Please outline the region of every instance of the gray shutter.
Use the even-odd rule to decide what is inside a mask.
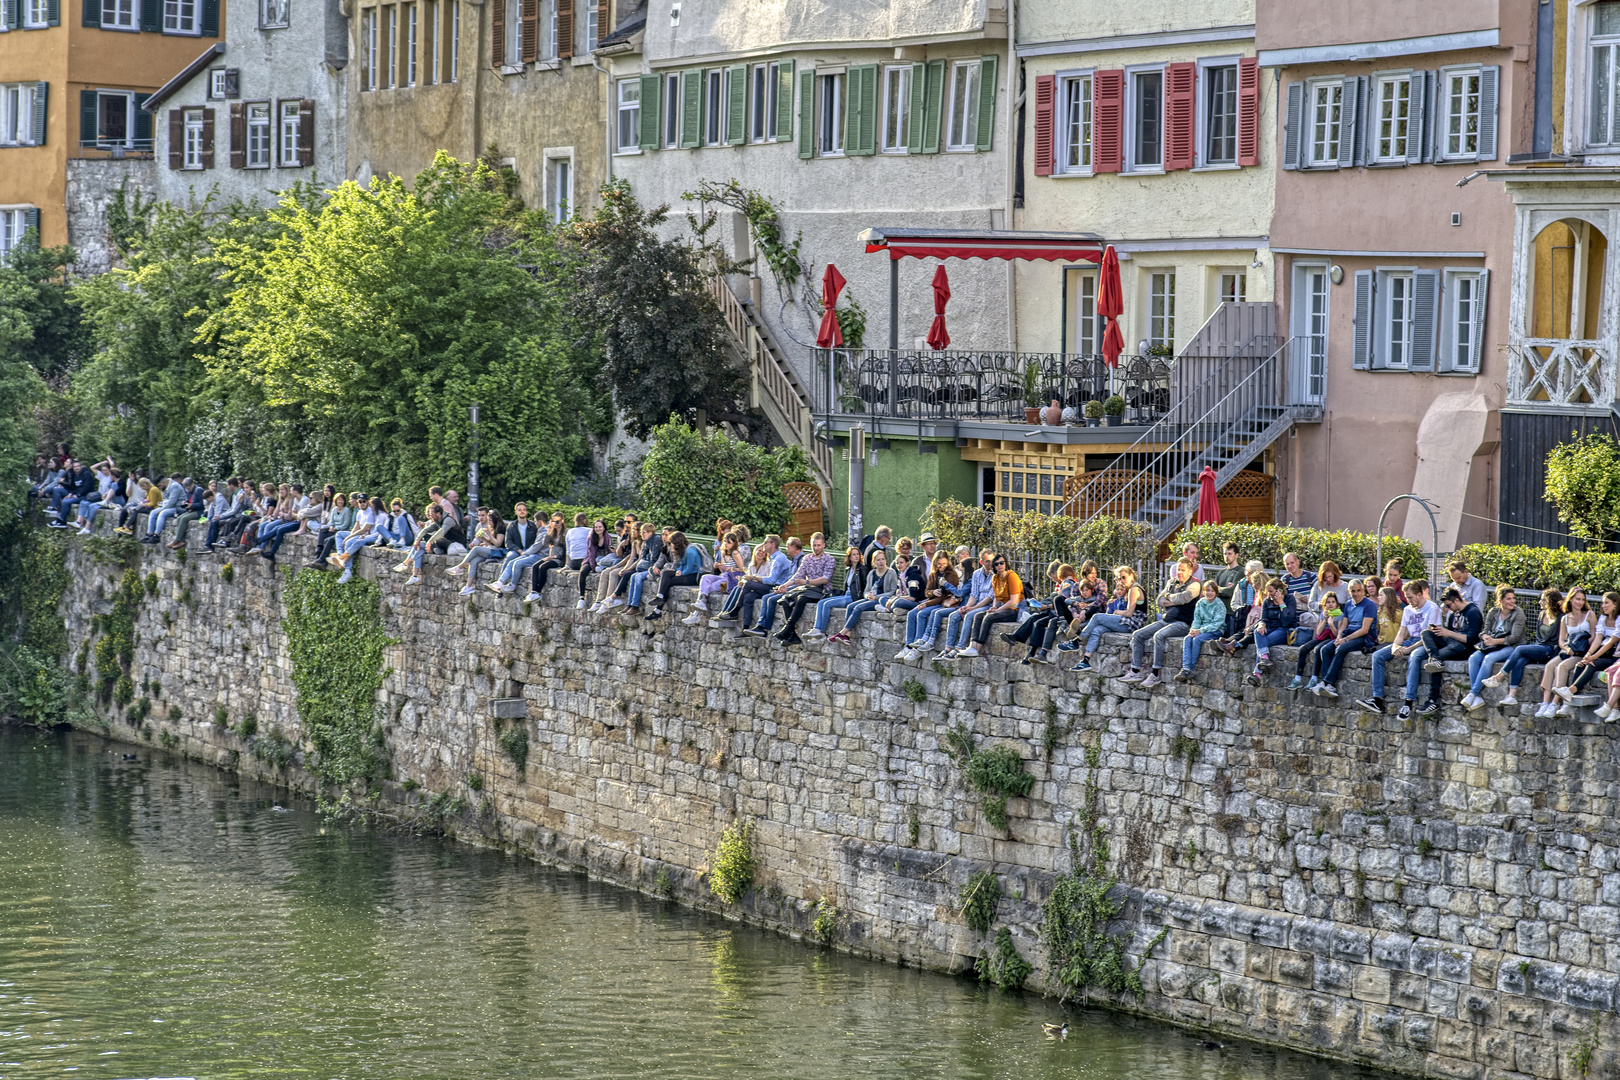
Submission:
[[[1482,370],[1483,343],[1486,327],[1486,317],[1490,271],[1482,268],[1479,272],[1477,291],[1477,300],[1474,309],[1470,356],[1458,358],[1459,370],[1464,368],[1475,375]]]
[[[1415,164],[1424,161],[1425,117],[1427,80],[1423,72],[1413,71],[1409,77],[1408,137],[1405,158],[1408,164]]]
[[[16,30],[19,26],[20,0],[0,0],[0,20],[6,30]]]
[[[793,141],[794,61],[787,60],[780,62],[777,73],[777,90],[776,141]]]
[[[911,65],[908,111],[908,152],[919,154],[922,150],[923,127],[921,122],[926,110],[927,67],[925,63],[918,62]]]
[[[201,0],[200,11],[200,36],[207,38],[218,38],[220,23],[220,5],[219,0]]]
[[[47,0],[47,4],[46,11],[47,15],[46,22],[47,26],[54,27],[60,25],[60,0]]]
[[[815,72],[807,70],[799,75],[799,123],[798,156],[802,159],[808,159],[814,156],[815,146],[814,118],[815,114]]]
[[[1355,369],[1365,370],[1370,367],[1374,345],[1373,320],[1375,283],[1373,270],[1357,270],[1354,276],[1354,306],[1352,352],[1352,364]]]
[[[1413,315],[1410,358],[1408,366],[1411,371],[1434,371],[1440,307],[1440,272],[1433,270],[1416,270],[1413,275]]]
[[[224,96],[229,99],[234,99],[240,96],[240,73],[238,68],[226,68],[224,75]]]
[[[700,142],[701,127],[702,83],[703,73],[699,70],[681,72],[681,123],[680,146],[684,148],[696,148]]]
[[[101,24],[101,11],[100,0],[83,0],[82,9],[82,24],[87,27],[99,28]]]
[[[1425,83],[1425,98],[1423,144],[1423,162],[1433,162],[1438,158],[1441,147],[1441,136],[1442,118],[1440,112],[1442,106],[1438,72],[1429,71],[1421,73]]]
[[[940,152],[942,140],[943,98],[946,73],[946,62],[942,60],[927,61],[928,74],[923,114],[921,118],[923,130],[921,152],[931,154]],[[914,114],[911,119],[913,124],[918,123],[918,117]]]
[[[663,80],[661,76],[655,74],[639,76],[640,103],[638,145],[641,150],[657,150],[660,144],[660,122],[661,118],[660,97]]]
[[[1497,157],[1497,133],[1498,91],[1500,71],[1499,66],[1489,65],[1481,68],[1480,79],[1478,139],[1477,160],[1492,161]]]
[[[747,128],[747,109],[748,69],[746,65],[736,65],[729,68],[729,87],[724,108],[724,125],[723,141],[729,145],[741,145],[746,142]]]
[[[1353,77],[1343,79],[1341,86],[1341,124],[1338,160],[1339,168],[1347,168],[1359,163],[1356,148],[1359,125],[1359,97],[1360,79]]]
[[[48,99],[48,83],[44,81],[36,82],[35,90],[32,132],[32,144],[36,146],[42,146],[46,144],[48,117],[47,103]]]
[[[996,83],[998,72],[998,58],[992,55],[982,57],[979,90],[979,97],[977,117],[976,151],[990,151],[992,147],[995,114]]]
[[[33,230],[35,237],[36,246],[43,246],[40,225],[40,209],[36,207],[30,207],[24,213],[25,230]]]
[[[145,105],[150,96],[149,94],[136,94],[135,99],[135,116],[134,129],[135,149],[140,150],[151,150],[153,135],[153,118],[151,113],[146,110]]]
[[[1301,82],[1292,82],[1287,89],[1283,157],[1283,169],[1288,170],[1300,169],[1302,142],[1302,128],[1305,85]]]

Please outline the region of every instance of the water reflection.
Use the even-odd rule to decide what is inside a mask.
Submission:
[[[326,827],[283,794],[145,749],[125,761],[126,748],[88,736],[0,730],[0,1080],[44,1075],[363,1078],[656,1077],[1128,1078],[1132,1080],[1358,1080],[1370,1074],[1252,1047],[1203,1048],[1198,1037],[1100,1012],[1075,1012],[1067,1042],[1046,1042],[1039,1024],[1059,1014],[1050,1001],[998,994],[967,981],[854,960],[517,860],[383,831]]]

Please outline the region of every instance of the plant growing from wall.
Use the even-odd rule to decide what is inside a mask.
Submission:
[[[497,742],[502,751],[513,764],[521,778],[524,773],[530,746],[530,742],[526,724],[519,721],[508,726],[502,726],[497,732]]]
[[[1045,943],[1053,983],[1060,991],[1060,1001],[1066,1001],[1094,987],[1114,994],[1130,994],[1139,1000],[1146,994],[1140,978],[1141,967],[1170,930],[1166,926],[1142,954],[1142,959],[1133,966],[1125,952],[1133,935],[1109,930],[1124,908],[1124,899],[1110,898],[1117,881],[1090,876],[1081,872],[1077,840],[1071,835],[1071,873],[1058,879],[1042,908],[1042,938]]]
[[[838,907],[832,903],[828,897],[824,896],[817,901],[816,912],[811,929],[812,935],[824,946],[830,945],[835,938],[842,915]]]
[[[946,732],[942,740],[947,751],[961,767],[964,781],[970,789],[981,795],[981,811],[992,826],[1002,831],[1008,830],[1009,820],[1006,808],[1007,798],[1027,796],[1033,785],[1035,777],[1024,770],[1022,758],[1010,747],[1002,745],[982,750],[977,749],[971,731],[962,724]]]
[[[338,785],[379,775],[385,760],[379,751],[380,719],[376,696],[385,676],[384,651],[392,642],[384,632],[380,611],[380,591],[373,581],[359,580],[339,587],[333,576],[308,569],[290,575],[285,594],[288,609],[282,625],[287,635],[299,715],[314,752],[311,768],[324,783]]]
[[[711,892],[725,904],[733,904],[739,901],[753,884],[756,870],[756,865],[752,847],[753,827],[749,821],[737,821],[723,831],[709,874]]]
[[[1545,483],[1547,498],[1558,508],[1558,519],[1569,526],[1571,533],[1586,540],[1593,551],[1602,551],[1607,538],[1620,530],[1620,445],[1611,435],[1598,433],[1579,437],[1573,431],[1571,441],[1557,445],[1547,456]]]
[[[995,874],[987,870],[973,875],[959,892],[959,901],[964,922],[980,934],[987,933],[993,923],[999,902],[1003,895],[1001,887]]]
[[[993,947],[980,957],[974,968],[981,982],[990,982],[1001,990],[1009,992],[1021,990],[1028,977],[1033,971],[1033,967],[1017,950],[1013,942],[1010,929],[1004,926],[997,931]]]

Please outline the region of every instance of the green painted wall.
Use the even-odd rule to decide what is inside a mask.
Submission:
[[[864,532],[870,534],[879,524],[887,524],[899,535],[918,535],[920,517],[930,501],[952,498],[971,505],[977,501],[977,462],[964,461],[953,441],[924,440],[924,445],[936,448],[937,452],[919,454],[916,439],[891,438],[889,449],[877,450],[877,465],[867,464],[865,479],[865,501]],[[840,450],[835,455],[833,505],[830,512],[834,534],[841,533],[847,528],[848,484],[847,452]]]

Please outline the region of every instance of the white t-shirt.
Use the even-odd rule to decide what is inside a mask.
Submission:
[[[570,561],[577,560],[582,560],[586,558],[589,539],[592,531],[589,526],[577,526],[567,530],[565,539],[567,554]]]

